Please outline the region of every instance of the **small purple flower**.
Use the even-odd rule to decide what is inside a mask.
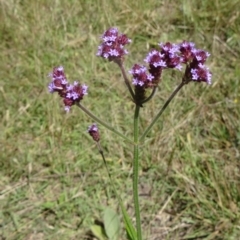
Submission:
[[[192,42],[183,41],[180,45],[179,43],[179,48],[181,55],[181,59],[182,63],[187,63],[191,61],[192,61],[192,60],[195,55],[196,51],[197,51],[195,47],[195,44]]]
[[[67,88],[66,87],[68,83],[66,77],[64,73],[64,70],[62,66],[58,67],[56,67],[54,68],[52,73],[49,74],[49,76],[52,80],[52,81],[48,86],[49,92],[51,93],[56,92],[60,92]]]
[[[159,44],[160,48],[160,50],[158,50],[154,49],[149,52],[144,60],[145,62],[149,64],[149,72],[153,77],[152,82],[152,86],[157,86],[159,83],[161,79],[161,75],[163,70],[169,68],[175,68],[179,70],[181,70],[182,69],[180,53],[179,46],[176,44],[172,44],[168,42],[164,44],[162,43]]]
[[[154,66],[155,68],[159,67],[163,67],[161,68],[167,67],[166,62],[164,60],[164,54],[162,54],[158,51],[154,49],[149,52],[144,60],[146,62],[150,65]]]
[[[179,50],[179,46],[175,44],[172,44],[168,42],[164,44],[162,43],[161,43],[158,45],[162,48],[161,49],[160,51],[156,50],[155,49],[150,51],[145,59],[145,63],[146,61],[150,66],[150,68],[157,68],[159,67],[163,69],[164,68],[176,68],[180,70],[181,70],[182,66],[181,65],[181,59],[179,55],[180,51]]]
[[[152,81],[154,78],[149,72],[148,74],[147,68],[144,66],[137,64],[135,64],[129,72],[133,77],[133,82],[132,80],[133,85],[138,86],[136,85],[146,88],[150,86],[152,86]]]
[[[211,72],[210,72],[208,67],[207,67],[203,64],[199,63],[197,67],[196,68],[192,68],[190,72],[191,72],[191,77],[193,81],[195,81],[202,82],[202,81],[207,83],[210,84],[211,84],[211,79],[212,75]]]
[[[179,47],[181,54],[183,64],[184,63],[190,63],[193,65],[197,65],[200,63],[204,64],[205,63],[207,59],[210,55],[209,53],[201,49],[197,49],[195,48],[195,44],[191,42],[183,41],[180,45],[179,43]]]
[[[187,64],[186,70],[185,73],[185,77],[183,78],[186,82],[186,83],[192,80],[195,81],[201,82],[205,82],[209,84],[211,84],[211,80],[212,76],[211,71],[210,73],[209,68],[204,65],[207,59],[210,55],[209,53],[201,49],[197,49],[195,48],[195,44],[191,42],[183,41],[180,45],[179,43],[179,47],[181,54],[181,58],[183,63]]]
[[[76,80],[73,85],[69,85],[67,89],[65,98],[64,99],[65,108],[68,112],[69,111],[71,106],[83,99],[84,95],[87,95],[87,91],[88,87],[85,85],[80,85]]]
[[[98,128],[96,124],[95,123],[93,124],[92,125],[88,127],[88,132],[90,135],[91,137],[92,135],[93,140],[97,142],[100,141],[100,136]]]
[[[164,54],[162,54],[158,51],[154,49],[149,52],[144,60],[145,62],[149,64],[149,73],[154,77],[152,81],[152,86],[157,86],[160,81],[162,72],[163,69],[167,67],[166,61],[164,59]]]
[[[194,61],[198,63],[202,63],[203,64],[205,63],[207,59],[210,55],[209,53],[203,50],[199,49],[198,48],[195,52],[193,60]]]
[[[166,63],[166,68],[175,68],[179,70],[183,69],[182,68],[181,61],[181,59],[179,55],[180,52],[179,47],[177,44],[173,44],[168,42],[164,44],[162,43],[159,44],[159,45],[161,48],[161,54],[164,55],[163,59]]]
[[[98,48],[97,56],[100,56],[109,60],[110,61],[114,61],[118,62],[118,61],[122,60],[124,55],[128,54],[128,51],[124,49],[124,46],[132,41],[124,34],[121,34],[119,33],[117,28],[110,28],[102,35],[101,40],[102,38],[102,43]]]
[[[63,102],[65,106],[65,111],[69,111],[72,105],[79,102],[83,99],[83,96],[87,94],[87,89],[89,88],[85,85],[81,85],[76,80],[73,85],[68,83],[62,66],[54,68],[52,73],[49,74],[52,80],[52,82],[50,82],[48,86],[49,92],[53,93],[54,92],[58,92],[59,96],[63,98]]]

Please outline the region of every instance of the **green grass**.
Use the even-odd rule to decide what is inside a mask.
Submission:
[[[86,129],[93,122],[77,108],[73,107],[69,115],[64,113],[62,104],[57,96],[48,93],[47,86],[49,81],[48,74],[54,66],[63,65],[70,81],[77,79],[89,86],[89,95],[82,101],[83,105],[125,134],[131,137],[133,120],[133,108],[117,66],[95,56],[99,42],[99,37],[109,26],[117,26],[121,32],[125,33],[134,41],[127,47],[130,53],[125,62],[126,68],[130,69],[133,63],[142,61],[149,49],[162,41],[180,42],[184,39],[194,41],[198,48],[202,48],[212,53],[208,64],[213,74],[213,83],[210,87],[205,84],[189,84],[178,94],[150,134],[141,150],[140,197],[143,231],[145,239],[220,239],[231,240],[240,239],[240,174],[239,170],[240,152],[240,72],[239,68],[240,50],[240,21],[239,14],[240,4],[238,0],[218,1],[134,1],[128,0],[78,1],[74,0],[50,1],[0,1],[0,102],[0,150],[0,239],[90,239],[89,230],[95,220],[102,220],[102,211],[108,206],[119,211],[119,207],[108,179],[104,165],[91,138],[87,135]],[[132,147],[110,132],[100,127],[102,143],[111,173],[130,215],[134,216],[133,211],[131,182],[132,158]],[[159,90],[154,99],[142,109],[140,125],[142,131],[154,116],[167,98],[180,81],[180,73],[165,73]]]

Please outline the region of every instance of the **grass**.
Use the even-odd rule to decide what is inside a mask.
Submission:
[[[96,220],[102,220],[102,211],[108,206],[119,211],[117,202],[109,182],[105,168],[94,144],[85,131],[92,121],[75,107],[70,114],[65,114],[57,96],[49,95],[46,88],[49,81],[47,76],[54,66],[63,65],[70,81],[77,79],[89,86],[89,95],[83,100],[83,105],[127,135],[132,136],[132,126],[133,106],[129,99],[117,66],[95,56],[100,36],[109,26],[116,26],[134,41],[128,48],[130,53],[126,60],[125,65],[129,70],[133,63],[142,61],[149,49],[161,41],[169,41],[180,42],[184,39],[194,41],[198,47],[209,51],[211,55],[209,66],[213,74],[213,83],[210,87],[203,84],[189,84],[180,92],[149,135],[141,151],[140,200],[144,235],[146,239],[219,239],[231,240],[240,239],[240,174],[239,170],[240,152],[240,72],[239,68],[240,50],[240,35],[239,0],[219,1],[131,1],[79,1],[73,0],[51,1],[0,1],[0,71],[1,75],[0,86],[0,144],[1,148],[0,161],[0,239],[94,239],[89,235],[89,230]],[[131,189],[132,147],[101,127],[102,143],[112,175],[129,213],[133,216],[132,193]],[[142,109],[141,122],[141,131],[149,123],[165,100],[180,81],[180,73],[165,73],[158,93],[154,99]]]

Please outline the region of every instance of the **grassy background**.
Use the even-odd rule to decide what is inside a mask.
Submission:
[[[208,51],[212,54],[208,64],[213,74],[213,83],[210,87],[205,84],[189,84],[179,93],[149,136],[141,151],[141,161],[140,184],[142,220],[146,239],[220,239],[233,240],[240,239],[240,150],[240,11],[240,4],[238,0],[217,1],[189,1],[101,0],[79,1],[75,0],[49,1],[0,0],[0,103],[0,147],[0,239],[93,239],[88,233],[95,220],[102,220],[102,211],[108,206],[119,211],[117,202],[110,186],[106,171],[94,143],[86,133],[86,128],[93,122],[75,107],[66,115],[63,110],[63,106],[56,95],[48,94],[47,87],[49,80],[47,76],[54,66],[63,65],[70,81],[77,79],[89,86],[89,93],[82,104],[130,137],[132,129],[133,105],[130,101],[117,66],[95,56],[99,42],[99,37],[109,26],[117,26],[121,32],[125,33],[134,41],[128,47],[130,54],[124,63],[129,70],[134,62],[141,63],[147,52],[159,42],[169,41],[180,42],[184,39],[194,41],[198,47]],[[102,142],[110,169],[129,213],[133,216],[131,189],[131,169],[132,147],[108,131],[101,128]],[[165,74],[159,90],[154,99],[142,109],[141,122],[141,130],[145,127],[180,81],[181,74],[175,72]]]

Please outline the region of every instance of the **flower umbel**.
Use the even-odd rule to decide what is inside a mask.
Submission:
[[[71,106],[83,99],[83,96],[87,94],[87,89],[89,88],[85,85],[80,85],[80,83],[76,81],[75,80],[74,84],[69,84],[67,80],[64,71],[64,69],[61,65],[60,67],[56,67],[54,68],[52,73],[49,74],[49,78],[50,76],[52,80],[49,84],[48,87],[50,93],[57,92],[62,99],[63,97],[63,101],[65,106],[65,110],[68,111],[70,110]]]
[[[100,136],[98,128],[96,124],[95,123],[93,124],[92,125],[88,127],[88,132],[92,137],[94,141],[99,142],[100,140]]]

